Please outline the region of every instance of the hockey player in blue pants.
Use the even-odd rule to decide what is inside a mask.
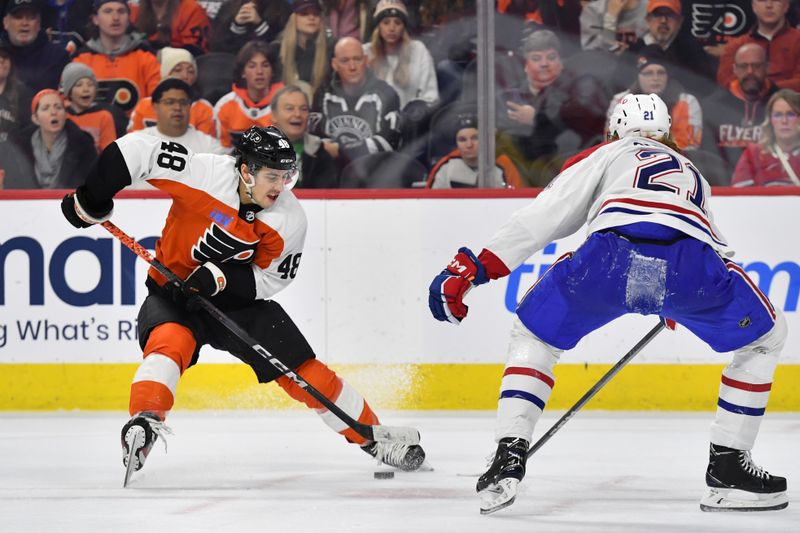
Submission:
[[[494,460],[477,484],[482,512],[490,513],[513,503],[519,482],[523,479],[530,439],[555,382],[553,368],[562,353],[574,347],[582,337],[628,312],[674,319],[718,352],[734,351],[733,361],[723,370],[716,415],[711,431],[709,464],[706,474],[708,493],[701,501],[702,511],[749,511],[782,509],[788,505],[785,478],[770,474],[754,464],[750,456],[767,403],[775,368],[788,331],[783,317],[740,267],[728,259],[734,254],[715,225],[708,209],[709,184],[677,147],[669,134],[671,119],[663,100],[652,95],[629,95],[616,106],[609,123],[610,141],[589,149],[570,160],[557,178],[528,206],[518,211],[496,232],[479,255],[462,247],[448,267],[435,277],[429,288],[429,306],[436,319],[457,324],[468,314],[463,299],[469,288],[506,275],[546,244],[569,235],[588,223],[588,239],[573,253],[565,254],[531,287],[517,307],[500,393],[495,436],[498,445]]]

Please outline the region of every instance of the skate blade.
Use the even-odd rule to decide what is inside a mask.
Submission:
[[[517,493],[517,487],[520,481],[513,478],[505,478],[496,483],[491,485],[482,491],[478,493],[481,500],[480,514],[484,515],[493,513],[509,506],[514,503]]]
[[[788,497],[785,492],[770,494],[762,494],[732,489],[711,488],[706,496],[700,501],[700,509],[705,512],[753,512],[785,509],[788,505]]]
[[[135,471],[139,460],[136,457],[136,452],[141,448],[144,443],[145,435],[144,429],[133,426],[126,434],[126,441],[128,444],[128,452],[125,460],[126,472],[123,484],[123,488],[126,488],[134,471]]]

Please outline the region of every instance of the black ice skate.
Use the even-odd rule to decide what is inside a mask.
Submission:
[[[121,440],[123,455],[123,465],[127,467],[123,487],[127,486],[132,473],[141,469],[155,442],[161,437],[166,449],[166,442],[163,435],[173,433],[155,414],[147,412],[135,414],[123,427],[121,433]]]
[[[788,506],[786,478],[771,475],[753,463],[749,451],[739,450],[718,445],[711,444],[709,463],[706,475],[706,482],[710,493],[701,500],[700,506],[702,511],[758,511],[783,509]]]
[[[397,442],[379,442],[375,441],[360,448],[373,457],[375,457],[380,463],[397,468],[404,471],[416,471],[422,466],[425,459],[425,453],[420,445],[410,445]]]
[[[481,500],[481,514],[488,514],[509,506],[514,502],[517,492],[517,486],[525,475],[527,455],[529,447],[528,441],[520,438],[508,437],[500,440],[493,460],[487,471],[479,479],[475,488]]]

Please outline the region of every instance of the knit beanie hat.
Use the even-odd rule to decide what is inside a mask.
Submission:
[[[197,65],[194,57],[188,50],[179,48],[165,47],[158,52],[157,57],[161,65],[161,78],[163,79],[168,77],[173,69],[180,63],[185,62],[191,63],[196,69]]]
[[[402,0],[380,0],[376,6],[373,16],[374,22],[376,26],[385,18],[391,16],[400,18],[407,27],[408,23],[408,14],[406,6]]]
[[[73,62],[66,65],[62,73],[59,86],[59,90],[64,97],[68,98],[71,91],[78,81],[84,78],[90,78],[96,85],[97,82],[96,76],[92,69],[83,63]]]
[[[636,63],[638,71],[640,71],[650,65],[655,64],[663,66],[668,70],[668,59],[662,48],[656,44],[651,44],[642,48],[639,52]]]

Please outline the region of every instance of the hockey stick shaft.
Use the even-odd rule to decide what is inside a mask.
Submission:
[[[248,346],[253,351],[266,360],[281,373],[286,376],[303,389],[357,433],[370,441],[384,441],[395,440],[409,444],[415,444],[419,442],[419,433],[411,428],[383,426],[373,426],[356,421],[328,398],[282,362],[270,353],[237,324],[207,299],[201,296],[197,296],[198,303],[210,316],[216,320],[232,334]],[[151,254],[148,250],[110,221],[106,221],[101,225],[133,252],[148,263],[166,278],[168,282],[183,285],[184,281]]]
[[[659,323],[655,326],[626,354],[587,392],[528,450],[527,457],[529,458],[537,451],[557,432],[591,399],[631,360],[654,338],[665,328],[664,322],[659,320]]]

